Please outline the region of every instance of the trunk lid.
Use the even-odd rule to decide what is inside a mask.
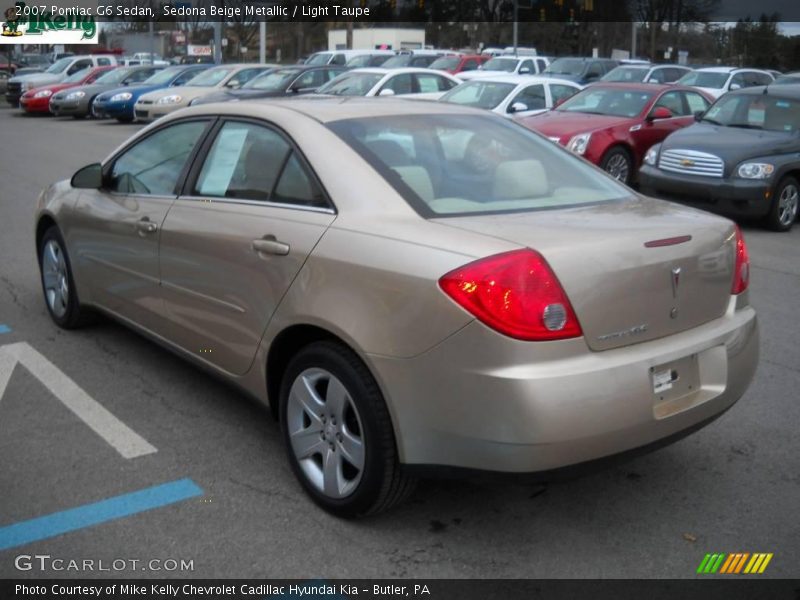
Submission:
[[[570,209],[433,219],[438,223],[511,241],[540,252],[549,263],[567,294],[579,320],[588,346],[596,352],[663,337],[696,327],[724,315],[730,298],[735,254],[734,226],[731,222],[701,211],[653,199],[638,197],[630,200]]]

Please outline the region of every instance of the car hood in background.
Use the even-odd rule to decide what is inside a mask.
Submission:
[[[727,165],[735,165],[747,159],[767,155],[796,152],[797,146],[797,135],[790,133],[721,126],[706,123],[697,123],[675,132],[662,143],[662,151],[670,149],[686,149],[713,154],[724,160]]]
[[[164,88],[142,95],[139,99],[154,101],[154,102],[163,97],[174,95],[179,95],[185,99],[193,99],[211,93],[218,89],[213,86],[209,87],[203,86],[178,86]]]

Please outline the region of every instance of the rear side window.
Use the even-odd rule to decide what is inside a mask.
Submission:
[[[446,91],[455,86],[450,80],[435,74],[416,74],[415,76],[420,93],[432,93]]]

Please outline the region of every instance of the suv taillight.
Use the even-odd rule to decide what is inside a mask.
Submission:
[[[743,292],[747,289],[749,284],[750,266],[749,256],[746,244],[742,232],[737,224],[735,227],[735,259],[734,274],[731,293],[735,295]]]
[[[512,338],[528,341],[546,341],[578,337],[582,335],[580,324],[564,291],[551,268],[540,254],[529,249],[508,252],[481,259],[463,266],[443,276],[439,281],[440,288],[459,305],[489,327]]]

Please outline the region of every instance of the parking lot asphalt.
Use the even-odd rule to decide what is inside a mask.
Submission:
[[[741,401],[715,423],[676,444],[608,470],[546,487],[512,482],[424,481],[410,501],[389,513],[358,521],[339,521],[316,508],[297,484],[285,458],[277,425],[263,407],[118,324],[105,320],[88,329],[62,332],[49,320],[40,289],[33,237],[35,199],[42,188],[105,156],[139,128],[135,125],[25,116],[0,104],[0,392],[4,365],[24,354],[29,364],[15,366],[0,401],[0,543],[0,577],[84,577],[116,575],[128,577],[418,577],[539,578],[544,577],[691,578],[707,552],[766,552],[775,554],[763,577],[800,577],[800,436],[796,435],[800,417],[800,225],[785,235],[745,226],[752,262],[751,298],[760,315],[761,361],[755,381]],[[137,442],[129,458],[103,436]],[[70,560],[93,560],[94,570],[66,570]],[[169,570],[170,560],[191,562],[192,570]],[[116,560],[128,561],[122,570],[95,570]],[[23,556],[50,555],[26,570]],[[37,523],[58,536],[45,539],[35,533]],[[88,513],[96,524],[82,527]]]

